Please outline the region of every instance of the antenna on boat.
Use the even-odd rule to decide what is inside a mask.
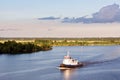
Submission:
[[[69,51],[67,51],[67,56],[69,56]]]

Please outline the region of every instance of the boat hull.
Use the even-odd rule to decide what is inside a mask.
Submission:
[[[75,65],[70,65],[60,64],[59,68],[60,67],[69,68],[73,68],[82,67],[83,66],[82,62],[81,64]]]

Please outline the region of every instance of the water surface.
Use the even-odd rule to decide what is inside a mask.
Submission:
[[[120,46],[73,46],[71,47],[53,47],[53,50],[49,51],[38,52],[36,53],[31,54],[13,55],[0,55],[0,80],[120,80],[120,58]],[[84,62],[89,63],[89,64],[81,68],[65,70],[59,70],[57,67],[62,61],[64,54],[65,56],[67,51],[70,51],[70,55],[80,61]]]

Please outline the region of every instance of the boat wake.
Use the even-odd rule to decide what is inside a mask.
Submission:
[[[104,53],[95,58],[95,57],[88,61],[88,60],[82,62],[86,65],[97,64],[99,64],[109,62],[115,61],[115,60],[120,58],[120,49],[115,49],[115,50],[109,53]]]

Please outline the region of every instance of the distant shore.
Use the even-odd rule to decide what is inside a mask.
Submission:
[[[108,38],[0,38],[0,43],[4,43],[6,41],[10,40],[14,40],[19,43],[29,43],[27,42],[33,43],[37,45],[42,45],[44,43],[45,44],[49,44],[51,46],[91,46],[98,45],[103,46],[107,45],[105,46],[110,45],[120,45],[120,37],[114,38],[115,37],[110,37]]]

